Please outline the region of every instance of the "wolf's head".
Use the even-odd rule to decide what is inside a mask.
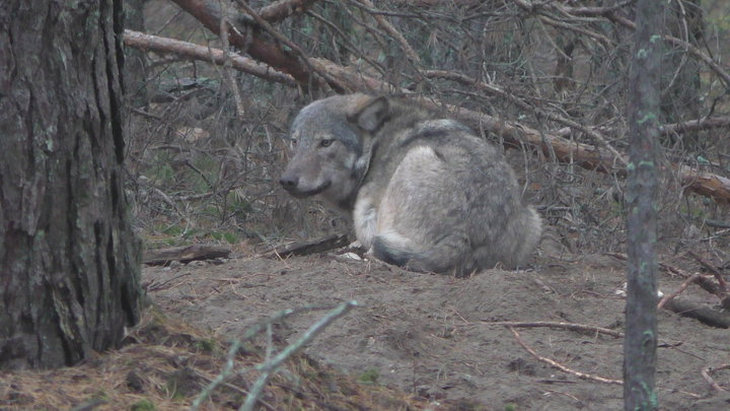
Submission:
[[[331,97],[316,101],[303,108],[293,121],[291,132],[291,137],[296,147],[294,155],[280,179],[280,183],[288,192],[296,197],[305,197],[319,194],[323,198],[345,210],[351,206],[360,184],[368,169],[372,147],[372,136],[387,118],[389,110],[387,99],[358,94]]]

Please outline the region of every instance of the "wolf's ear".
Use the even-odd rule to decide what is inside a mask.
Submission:
[[[348,120],[354,123],[362,129],[372,133],[379,129],[383,123],[389,118],[390,105],[386,97],[378,97],[369,101],[362,106],[357,108],[348,118]]]

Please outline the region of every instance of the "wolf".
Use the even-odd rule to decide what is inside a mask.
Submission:
[[[318,196],[339,209],[351,214],[357,241],[378,259],[414,271],[444,273],[462,276],[499,265],[505,268],[514,268],[525,264],[537,246],[542,232],[542,221],[535,209],[523,202],[515,174],[500,151],[458,121],[443,118],[403,97],[372,96],[360,93],[334,96],[315,101],[303,108],[293,120],[290,135],[296,149],[279,182],[287,192],[296,197]]]

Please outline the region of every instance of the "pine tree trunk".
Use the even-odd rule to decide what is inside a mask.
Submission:
[[[94,350],[100,351],[117,346],[123,337],[124,327],[138,321],[140,247],[131,227],[123,189],[124,129],[121,110],[122,32],[122,0],[81,1],[23,0],[4,0],[0,6],[0,186],[0,294],[4,308],[0,313],[0,369],[27,368],[47,368],[75,364]]]

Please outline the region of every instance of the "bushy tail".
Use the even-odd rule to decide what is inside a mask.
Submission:
[[[406,268],[413,271],[443,273],[451,273],[462,276],[467,270],[471,270],[467,261],[468,243],[463,236],[453,235],[446,236],[435,245],[427,249],[418,246],[411,241],[395,233],[376,236],[372,246],[372,250],[375,257],[386,262]]]
[[[521,216],[513,221],[513,227],[510,228],[518,240],[515,245],[514,258],[511,265],[518,266],[525,264],[537,247],[541,239],[543,229],[542,224],[542,219],[533,206],[527,206],[522,211]]]

